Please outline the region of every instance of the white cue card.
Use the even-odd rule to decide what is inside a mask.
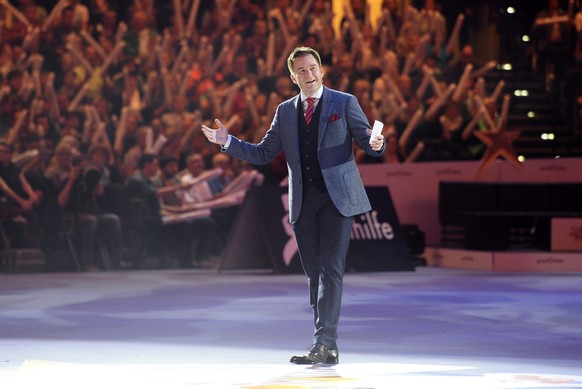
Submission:
[[[372,141],[377,137],[375,136],[381,135],[382,130],[384,125],[383,123],[376,120],[375,119],[374,124],[372,130],[372,131],[369,142],[371,145]]]

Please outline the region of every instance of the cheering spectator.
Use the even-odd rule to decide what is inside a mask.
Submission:
[[[121,225],[119,216],[115,214],[102,212],[98,207],[96,198],[103,194],[104,189],[101,183],[101,174],[95,169],[89,168],[85,157],[80,155],[74,158],[68,179],[58,195],[58,204],[65,211],[66,217],[70,218],[74,235],[79,236],[81,243],[81,256],[82,270],[90,272],[100,270],[95,259],[95,255],[98,245],[102,248],[106,247],[113,260],[112,266],[119,267],[121,259],[122,248]],[[109,264],[103,263],[102,267],[107,268]]]
[[[11,162],[11,146],[4,141],[0,141],[0,203],[0,210],[1,222],[12,226],[11,231],[15,227],[14,222],[18,217],[23,218],[26,225],[26,242],[19,242],[31,247],[39,247],[38,226],[38,221],[34,211],[40,203],[42,199],[41,193],[34,190],[28,181],[25,176],[15,164]],[[16,240],[23,237],[15,236]]]

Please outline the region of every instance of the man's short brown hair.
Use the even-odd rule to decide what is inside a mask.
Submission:
[[[316,59],[320,67],[322,65],[321,58],[319,54],[316,50],[309,47],[297,47],[292,51],[287,60],[288,69],[292,75],[293,73],[293,65],[296,58],[303,57],[309,55],[313,55]]]

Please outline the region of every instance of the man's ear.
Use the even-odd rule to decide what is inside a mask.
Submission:
[[[290,77],[293,83],[297,85],[298,84],[296,78],[294,74],[290,74]]]

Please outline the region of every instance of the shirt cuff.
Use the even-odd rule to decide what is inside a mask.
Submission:
[[[232,138],[230,134],[229,133],[227,140],[225,144],[221,146],[221,150],[224,151],[226,151],[228,148],[232,140]]]

